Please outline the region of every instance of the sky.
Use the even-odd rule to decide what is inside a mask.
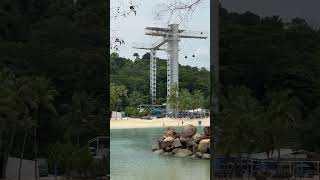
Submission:
[[[128,16],[127,18],[116,19],[112,18],[110,19],[111,27],[111,36],[116,36],[125,41],[125,45],[120,46],[118,53],[121,57],[125,57],[130,59],[134,59],[133,54],[137,52],[141,56],[149,51],[144,50],[134,49],[132,47],[133,43],[142,43],[149,44],[157,41],[160,38],[150,37],[144,34],[144,28],[150,26],[163,27],[167,27],[164,22],[155,20],[155,11],[159,4],[160,3],[166,2],[166,0],[140,0],[138,4],[137,14]],[[197,8],[193,14],[192,18],[188,21],[187,25],[184,24],[180,25],[180,29],[184,29],[194,31],[203,31],[208,33],[208,39],[181,39],[179,46],[179,63],[183,65],[187,65],[199,67],[199,68],[204,67],[209,70],[210,64],[210,0],[204,0]],[[166,51],[157,51],[156,56],[163,59],[167,59],[168,57]],[[119,0],[111,0],[111,7],[115,6]],[[195,55],[195,57],[191,56]]]
[[[237,12],[244,12],[249,10],[252,12],[257,14],[261,16],[269,16],[278,15],[286,20],[297,17],[303,18],[307,20],[307,22],[313,26],[319,27],[320,21],[320,15],[319,11],[320,5],[320,0],[220,0],[222,4],[228,11]]]
[[[119,37],[125,41],[125,45],[120,46],[118,53],[123,57],[134,59],[133,53],[137,52],[141,56],[148,51],[135,49],[132,48],[133,43],[142,43],[149,44],[156,41],[160,38],[154,38],[144,35],[144,28],[150,26],[165,27],[164,23],[154,20],[155,15],[154,12],[159,6],[159,4],[170,0],[135,0],[138,4],[137,14],[128,16],[130,17],[115,20],[111,17],[111,36],[115,36]],[[222,6],[229,11],[243,13],[241,12],[250,11],[261,16],[269,16],[278,15],[285,20],[288,20],[295,17],[300,17],[306,19],[313,27],[320,27],[320,16],[319,14],[320,0],[237,0],[220,0]],[[198,6],[192,17],[188,22],[187,26],[180,27],[187,30],[204,31],[208,32],[208,39],[204,40],[198,39],[182,39],[179,44],[179,64],[208,68],[209,70],[210,64],[210,1],[208,0],[203,0],[202,4]],[[157,57],[164,59],[167,59],[167,54],[163,51],[157,51]],[[132,0],[111,0],[111,7],[116,4],[115,2],[127,3]],[[196,57],[192,57],[193,53]]]

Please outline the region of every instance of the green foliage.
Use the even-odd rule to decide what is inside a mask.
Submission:
[[[119,85],[112,83],[110,85],[110,105],[111,109],[116,111],[120,110],[123,105],[123,100],[127,95],[127,91],[126,87],[122,85]]]
[[[48,150],[49,168],[53,169],[57,166],[64,171],[64,173],[70,176],[75,177],[79,177],[84,178],[101,176],[105,175],[106,171],[106,160],[95,160],[92,156],[88,150],[88,147],[81,147],[68,143],[64,144],[58,143],[50,145]]]
[[[136,107],[137,107],[142,104],[148,104],[148,96],[143,95],[139,92],[137,91],[133,91],[132,93],[128,95],[128,100],[129,106]]]
[[[170,93],[168,97],[168,103],[171,109],[172,108],[174,111],[173,113],[176,115],[177,115],[179,108],[179,96],[178,87],[177,85],[173,85],[172,87],[171,85],[170,92]]]
[[[221,111],[218,115],[216,122],[217,134],[218,143],[217,144],[217,150],[224,154],[229,155],[235,153],[240,153],[247,150],[249,141],[256,138],[255,134],[259,131],[258,126],[261,119],[262,113],[259,102],[252,96],[252,92],[246,87],[230,87],[226,89],[226,93],[221,99]]]
[[[179,94],[180,104],[179,102],[180,106],[179,108],[181,111],[185,111],[191,109],[192,105],[192,100],[193,98],[189,91],[186,89],[181,89],[180,93]]]
[[[297,18],[293,19],[289,22],[284,22],[279,16],[265,17],[260,17],[252,13],[248,12],[240,14],[228,12],[226,9],[220,8],[220,17],[221,21],[220,26],[220,80],[223,87],[234,86],[244,86],[252,90],[251,96],[261,103],[264,114],[256,126],[258,134],[256,135],[255,144],[267,152],[290,143],[302,144],[305,149],[315,150],[319,150],[319,143],[316,142],[317,133],[315,129],[318,127],[315,118],[317,117],[316,108],[319,107],[320,84],[318,80],[320,69],[319,53],[320,35],[318,29],[311,28],[304,19]],[[223,108],[223,98],[226,94],[223,89],[220,93],[223,95],[220,100]],[[234,119],[238,120],[236,114]],[[227,117],[220,117],[223,119]]]
[[[217,135],[217,151],[226,155],[237,154],[249,151],[250,145],[253,141],[256,150],[269,153],[275,149],[279,149],[284,146],[299,142],[299,137],[297,133],[301,127],[301,112],[298,107],[301,106],[301,102],[288,91],[277,91],[269,93],[265,101],[260,101],[255,98],[251,90],[245,87],[226,87],[226,93],[220,97],[221,106],[221,110],[215,122],[215,126]]]
[[[129,59],[121,58],[117,53],[111,53],[110,56],[110,79],[112,83],[120,84],[126,87],[128,91],[128,95],[130,98],[130,94],[134,95],[133,92],[135,91],[140,93],[144,100],[143,103],[150,104],[149,79],[149,54],[147,53],[142,56],[142,60],[138,58],[133,61]],[[179,65],[179,88],[187,90],[192,93],[197,90],[201,90],[207,98],[209,95],[209,71],[203,68],[200,69],[196,67],[184,66]],[[167,79],[167,68],[166,61],[162,59],[157,59],[157,104],[161,104],[166,103],[167,97],[166,85]]]
[[[0,108],[0,159],[5,161],[6,156],[19,156],[22,142],[26,130],[37,127],[37,137],[31,136],[32,141],[37,138],[39,150],[39,157],[46,157],[49,144],[53,144],[60,141],[64,143],[71,142],[80,146],[86,145],[88,140],[96,136],[106,134],[108,109],[105,101],[106,89],[106,70],[109,70],[105,52],[106,39],[102,38],[107,34],[106,23],[105,19],[106,15],[105,6],[100,5],[108,2],[100,0],[77,0],[77,4],[72,0],[49,0],[11,1],[5,0],[0,2]],[[27,143],[25,149],[25,158],[34,159],[33,143]],[[83,165],[79,170],[84,167],[85,161],[79,163]]]

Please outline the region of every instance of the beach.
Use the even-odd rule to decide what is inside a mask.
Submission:
[[[210,118],[197,119],[177,118],[178,119],[170,118],[161,118],[149,120],[136,118],[123,118],[121,119],[116,119],[118,120],[112,119],[110,121],[110,129],[121,129],[140,128],[153,128],[157,127],[178,126],[182,126],[182,122],[183,120],[183,125],[191,124],[197,126],[199,125],[197,121],[201,121],[201,126],[209,126],[210,124]]]

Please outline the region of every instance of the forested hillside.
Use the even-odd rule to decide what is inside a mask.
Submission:
[[[128,97],[131,97],[134,92],[139,92],[143,97],[144,101],[142,103],[150,104],[149,71],[150,60],[149,59],[149,53],[144,54],[142,58],[130,59],[126,59],[121,57],[116,53],[110,54],[110,78],[111,82],[116,84],[125,86],[127,90]],[[209,83],[210,73],[207,69],[188,66],[179,65],[179,88],[188,90],[190,93],[194,93],[195,91],[199,90],[203,93],[205,97],[209,97]],[[166,103],[166,97],[167,65],[166,60],[162,59],[157,59],[157,96],[158,104]],[[126,102],[122,102],[124,107],[126,106]]]
[[[108,32],[106,28],[106,11],[103,5],[106,1],[96,0],[80,0],[76,3],[72,0],[40,0],[16,1],[0,0],[0,153],[1,167],[5,167],[7,156],[22,157],[26,159],[49,158],[50,173],[53,171],[53,164],[59,161],[61,173],[67,173],[71,171],[92,171],[92,167],[96,165],[92,158],[88,154],[88,149],[84,148],[89,140],[94,137],[107,134],[107,105],[106,101],[107,89],[106,69],[108,69],[106,61],[106,36]],[[77,166],[65,166],[77,160]],[[1,171],[0,175],[5,178],[5,171]],[[101,167],[105,171],[106,167]]]
[[[255,142],[255,147],[266,152],[291,144],[302,144],[304,149],[319,151],[320,150],[319,118],[318,110],[320,106],[320,31],[309,26],[305,20],[300,18],[295,18],[288,22],[284,22],[279,16],[267,17],[261,17],[248,11],[242,14],[229,12],[225,9],[220,8],[220,79],[222,87],[220,91],[221,112],[215,124],[223,130],[220,135],[222,144],[217,146],[222,147],[227,143],[231,144],[230,149],[219,149],[225,152],[229,150],[234,153],[247,150],[251,141]]]

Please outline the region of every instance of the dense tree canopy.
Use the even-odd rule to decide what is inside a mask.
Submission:
[[[120,57],[115,53],[110,54],[110,78],[111,82],[116,84],[125,86],[127,88],[129,97],[135,92],[140,92],[142,100],[139,102],[146,104],[150,104],[149,71],[150,62],[149,59],[149,53],[144,54],[141,59],[137,57],[134,61],[132,60]],[[204,97],[209,97],[209,81],[210,73],[207,69],[188,66],[179,65],[179,89],[185,89],[192,93],[198,90],[202,92]],[[167,74],[167,69],[166,60],[158,59],[157,62],[157,103],[159,104],[166,103],[166,98],[167,94],[166,90]]]
[[[0,104],[1,112],[0,151],[1,168],[6,162],[7,156],[23,157],[29,159],[40,157],[48,157],[48,145],[59,142],[65,144],[71,143],[79,149],[87,145],[88,140],[96,136],[107,134],[107,111],[106,94],[107,84],[106,71],[109,67],[106,58],[106,43],[107,37],[106,20],[105,1],[97,0],[41,0],[15,1],[5,0],[0,2],[0,61],[1,81],[6,83],[0,86]],[[23,152],[20,145],[27,140],[35,143],[26,143]],[[35,153],[37,148],[40,153]],[[4,129],[1,127],[11,127]],[[4,172],[0,175],[5,176]]]
[[[221,103],[221,114],[218,116],[227,124],[221,123],[221,133],[230,133],[229,139],[221,139],[227,143],[236,142],[234,135],[247,134],[250,138],[259,137],[254,143],[267,152],[271,149],[282,147],[291,143],[305,145],[303,148],[311,150],[319,150],[320,145],[316,138],[320,136],[316,131],[318,123],[315,120],[317,116],[316,110],[319,106],[320,94],[320,84],[318,80],[320,69],[320,31],[309,26],[304,19],[295,18],[285,23],[279,16],[265,17],[261,17],[250,12],[246,12],[241,14],[229,12],[225,8],[220,8],[220,80],[223,88],[220,91],[221,99],[226,99],[227,101]],[[253,116],[257,117],[254,122],[250,122],[256,126],[251,127],[249,132],[245,133],[250,119],[250,115],[258,112],[254,108],[246,109],[245,101],[238,100],[239,97],[230,98],[227,88],[230,86],[234,87],[243,86],[250,89],[250,96],[246,95],[245,91],[238,89],[238,94],[246,99],[253,99],[258,102],[263,109],[257,114]],[[228,121],[234,117],[233,123],[240,123],[236,126]],[[245,111],[244,117],[249,116],[242,120],[241,115]],[[234,150],[238,148],[237,143],[234,143]],[[224,138],[228,138],[228,134],[224,134]],[[259,134],[250,134],[255,131]],[[232,128],[235,132],[229,132]],[[246,139],[247,145],[250,139]],[[244,132],[239,133],[238,129]]]

